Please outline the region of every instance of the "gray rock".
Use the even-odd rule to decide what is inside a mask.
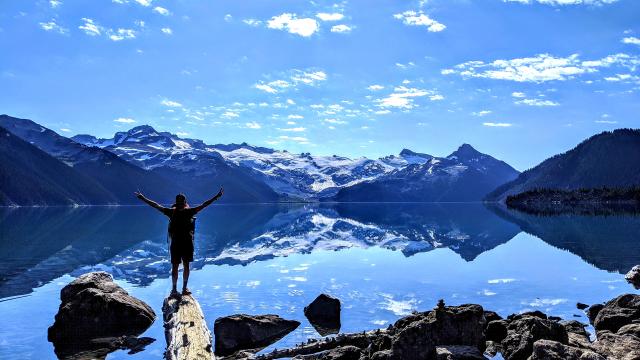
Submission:
[[[473,346],[457,345],[446,345],[442,346],[436,346],[436,360],[485,360],[485,358],[478,348]]]
[[[640,339],[636,336],[627,333],[621,334],[613,333],[607,330],[598,331],[598,339],[594,344],[600,353],[611,359],[622,360],[636,360],[640,359]]]
[[[129,295],[126,291],[113,282],[112,276],[104,272],[96,272],[82,275],[61,290],[61,298],[62,302],[56,315],[54,324],[48,330],[48,340],[53,342],[57,355],[81,352],[93,349],[97,346],[104,348],[120,348],[123,336],[137,336],[147,329],[153,322],[156,316],[152,308],[142,301]],[[120,339],[118,344],[106,345],[106,339]]]
[[[340,315],[341,311],[341,304],[339,299],[325,294],[320,294],[314,301],[304,308],[304,314],[312,325],[320,335],[325,336],[331,334],[335,334],[339,332],[341,325]]]
[[[590,323],[592,326],[599,312],[604,308],[604,304],[594,304],[587,309],[586,313]]]
[[[568,344],[568,336],[564,327],[557,322],[539,317],[531,316],[525,316],[511,322],[507,328],[508,332],[507,336],[501,343],[503,350],[503,354],[506,359],[521,360],[525,360],[532,354],[533,348],[533,343],[543,339],[556,341],[564,344]]]
[[[623,326],[631,323],[635,321],[640,321],[640,295],[630,294],[626,294],[617,297],[607,302],[599,312],[593,324],[597,332],[604,330],[608,330],[614,333]]]
[[[640,265],[635,265],[625,276],[625,278],[629,283],[633,285],[635,289],[640,289]]]
[[[551,340],[538,340],[533,345],[533,353],[527,360],[605,360],[604,357],[592,351],[570,346]]]
[[[507,331],[508,323],[504,320],[495,320],[490,322],[489,322],[485,330],[485,336],[487,340],[497,342],[501,342],[507,335]]]
[[[456,306],[439,307],[429,312],[413,314],[397,321],[393,326],[392,333],[391,359],[404,359],[408,360],[431,359],[436,355],[436,345],[456,344],[473,346],[483,350],[485,345],[483,330],[485,325],[484,313],[482,307],[478,305],[462,305]]]
[[[362,350],[355,346],[343,346],[316,354],[297,356],[293,359],[308,360],[359,360],[362,354]]]
[[[215,355],[228,356],[240,350],[259,350],[275,342],[297,328],[301,323],[297,321],[283,319],[276,315],[253,315],[238,314],[216,319],[214,324],[215,346]]]

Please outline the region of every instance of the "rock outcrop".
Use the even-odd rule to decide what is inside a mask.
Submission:
[[[314,301],[304,308],[304,314],[312,325],[320,335],[324,336],[338,333],[340,329],[341,325],[340,315],[341,311],[341,304],[339,299],[325,294],[320,294]]]
[[[202,311],[197,301],[190,295],[184,295],[179,298],[171,297],[166,298],[163,305],[163,312],[165,335],[167,346],[165,353],[165,359],[170,360],[209,360],[214,359],[211,337],[211,333],[207,327]]]
[[[219,318],[215,320],[214,326],[215,344],[215,354],[221,356],[227,356],[241,350],[255,350],[256,352],[278,340],[297,328],[301,323],[297,321],[283,319],[276,315],[251,315],[239,314]]]
[[[156,316],[151,307],[142,301],[129,295],[126,291],[116,284],[110,274],[103,272],[92,272],[80,276],[61,290],[61,304],[54,323],[48,330],[48,340],[54,344],[55,350],[59,357],[64,357],[69,354],[103,349],[108,352],[137,343],[134,337],[145,331],[153,322]]]
[[[640,290],[640,265],[636,265],[625,275],[625,279],[636,288]]]

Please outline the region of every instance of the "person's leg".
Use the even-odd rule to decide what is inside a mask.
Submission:
[[[187,287],[190,271],[190,262],[186,260],[183,260],[183,294],[189,294],[190,292]]]
[[[172,269],[171,273],[172,277],[172,293],[173,293],[177,292],[177,288],[178,272],[180,263],[179,262],[175,263],[172,262]]]

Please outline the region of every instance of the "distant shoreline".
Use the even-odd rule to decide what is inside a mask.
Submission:
[[[523,192],[515,195],[511,195],[506,198],[505,203],[508,208],[532,214],[543,215],[576,214],[604,215],[620,213],[640,213],[640,188],[599,188],[568,190],[550,189],[536,189]]]
[[[294,204],[305,205],[344,204],[484,204],[499,203],[492,201],[485,201],[480,200],[476,201],[370,201],[350,201],[346,202],[334,201],[299,201],[277,202],[240,202],[216,204],[213,206],[220,206],[255,205],[281,205]],[[145,207],[145,204],[116,204],[112,205],[102,204],[79,204],[77,205],[0,205],[0,209],[25,208],[74,208],[97,207]],[[162,204],[166,206],[170,206],[170,204]]]

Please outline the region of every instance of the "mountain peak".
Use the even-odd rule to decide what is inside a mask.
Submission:
[[[450,154],[447,158],[452,158],[454,157],[460,160],[463,160],[475,158],[485,155],[480,152],[470,145],[466,143],[462,143],[457,150]]]
[[[416,157],[427,158],[431,158],[434,157],[428,154],[415,152],[409,149],[404,148],[400,153],[399,155],[402,157]]]
[[[148,125],[141,125],[130,129],[130,130],[126,132],[130,135],[149,134],[153,133],[157,133],[157,132],[152,126]]]

